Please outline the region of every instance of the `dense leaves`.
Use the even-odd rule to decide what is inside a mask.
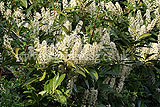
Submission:
[[[155,60],[150,58],[156,54],[154,53],[145,53],[142,55],[139,50],[146,47],[151,48],[149,44],[152,43],[159,43],[158,37],[159,31],[159,26],[157,25],[151,30],[140,35],[137,29],[133,28],[130,24],[128,16],[132,16],[136,19],[136,12],[141,9],[143,16],[148,8],[143,1],[137,1],[134,5],[124,0],[123,1],[117,0],[94,0],[82,0],[77,0],[77,5],[72,7],[64,7],[63,0],[2,0],[4,3],[4,10],[10,9],[11,11],[5,16],[0,7],[0,62],[0,106],[5,107],[14,106],[12,107],[35,106],[58,106],[56,107],[65,106],[78,106],[113,107],[145,107],[160,106],[160,77],[159,56]],[[39,38],[41,47],[45,39],[49,47],[52,44],[62,43],[66,35],[72,36],[74,31],[79,33],[73,36],[80,36],[82,44],[83,43],[94,45],[94,43],[100,44],[102,40],[101,36],[106,34],[100,29],[107,29],[110,38],[109,42],[115,44],[115,47],[109,47],[109,43],[104,44],[104,48],[98,52],[98,61],[90,61],[83,64],[75,63],[71,60],[68,60],[64,50],[60,50],[66,58],[62,59],[54,56],[46,63],[39,63],[38,56],[26,56],[31,54],[31,51],[37,50],[30,47],[36,47],[35,38]],[[115,4],[118,1],[122,8],[123,14],[111,12],[111,11],[101,4],[102,1],[107,2],[111,1]],[[22,14],[25,14],[23,23],[17,21],[21,20],[20,17],[15,15],[17,9],[20,9]],[[47,17],[53,15],[51,19],[44,18],[40,15],[45,11],[51,12],[45,16]],[[76,31],[80,21],[83,21],[80,31]],[[33,18],[37,19],[38,27],[33,24]],[[93,3],[95,3],[95,10],[89,11]],[[135,39],[128,29],[132,29],[132,33],[136,35],[137,39]],[[51,29],[39,29],[44,26],[49,26]],[[155,16],[151,10],[151,19],[155,19]],[[71,27],[64,25],[67,20]],[[114,51],[115,53],[110,56],[110,51]],[[118,54],[120,58],[111,56]],[[72,52],[70,47],[65,49]],[[9,44],[3,44],[7,41],[9,41]],[[73,0],[65,0],[68,2]],[[27,23],[29,27],[25,27]],[[10,39],[7,40],[6,35]],[[37,51],[37,55],[41,51]],[[82,39],[87,38],[86,41]]]

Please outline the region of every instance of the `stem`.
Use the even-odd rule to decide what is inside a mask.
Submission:
[[[96,22],[99,14],[99,10],[98,10],[95,21],[94,20],[94,25],[92,33],[90,40],[90,43],[92,43],[93,36],[95,29]]]
[[[55,20],[55,8],[54,11],[53,20]],[[56,6],[57,0],[56,0],[54,4],[54,9]],[[51,1],[52,3],[52,0]]]
[[[1,79],[2,73],[3,68],[1,66],[0,77]]]
[[[30,40],[29,38],[26,45],[25,52],[26,52],[28,48],[28,44]]]

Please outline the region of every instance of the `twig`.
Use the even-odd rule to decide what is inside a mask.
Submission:
[[[99,10],[98,10],[94,24],[93,30],[92,33],[90,40],[90,42],[92,42],[93,36],[95,29],[96,22],[99,14]]]
[[[2,73],[3,68],[1,67],[0,77],[1,79]]]

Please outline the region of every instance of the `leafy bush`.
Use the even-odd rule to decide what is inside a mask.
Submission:
[[[160,74],[159,61],[159,40],[160,36],[159,29],[160,25],[159,0],[154,0],[152,1],[148,0],[139,1],[141,0],[123,1],[117,0],[118,2],[110,0],[68,0],[50,0],[38,0],[34,1],[30,0],[13,0],[3,1],[0,2],[0,29],[1,35],[0,40],[1,70],[0,75],[1,79],[0,83],[2,91],[0,98],[0,104],[3,106],[83,106],[81,107],[90,106],[103,107],[107,106],[120,107],[127,106],[131,107],[156,106],[160,106],[160,95],[159,91],[160,85],[159,78]],[[6,78],[3,77],[7,74]]]

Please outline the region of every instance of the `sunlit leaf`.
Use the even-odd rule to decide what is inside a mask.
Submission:
[[[28,4],[27,5],[27,0],[21,0],[22,5],[26,8],[27,8]]]
[[[67,104],[67,99],[60,90],[56,90],[55,92],[57,100],[61,103],[63,104]]]
[[[66,75],[67,74],[62,74],[58,79],[55,85],[55,89],[59,86],[64,79]]]
[[[46,72],[43,72],[43,76],[38,80],[40,81],[44,80],[45,76],[46,76]]]
[[[147,33],[145,33],[143,34],[142,35],[138,37],[138,40],[149,36],[153,34]]]
[[[97,81],[98,79],[98,73],[95,71],[91,71],[93,72],[90,72],[91,77]]]
[[[65,15],[63,16],[67,17],[67,15],[61,11],[55,8],[53,8],[54,10],[60,14]]]

